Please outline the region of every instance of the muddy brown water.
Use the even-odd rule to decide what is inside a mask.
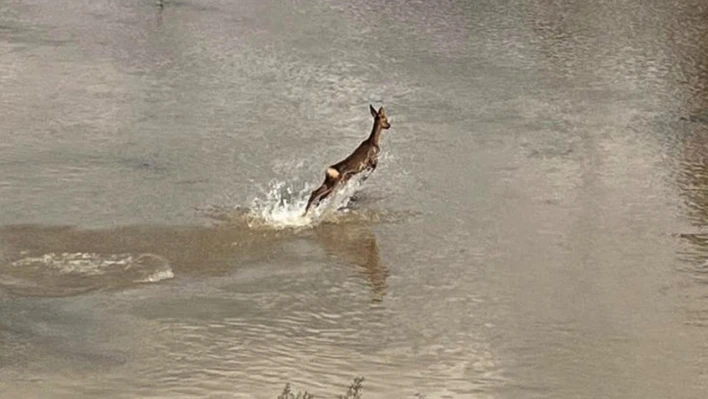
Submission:
[[[275,398],[286,382],[324,398],[344,393],[354,376],[364,376],[364,398],[703,398],[708,392],[708,6],[702,1],[385,1],[170,1],[160,10],[153,1],[0,0],[0,398]],[[310,220],[299,217],[309,190],[321,181],[325,167],[345,157],[370,131],[369,104],[386,105],[393,127],[383,136],[379,168],[367,182],[348,188]]]

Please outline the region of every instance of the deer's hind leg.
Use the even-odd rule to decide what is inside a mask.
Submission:
[[[306,207],[304,214],[308,214],[307,213],[312,205],[318,205],[320,201],[324,200],[334,190],[338,183],[341,178],[341,173],[334,168],[331,167],[327,169],[325,179],[321,186],[314,190],[311,194]]]
[[[327,186],[324,182],[320,187],[314,190],[311,194],[306,207],[304,214],[307,214],[310,208],[314,204],[316,207],[323,198],[326,195],[332,191],[332,187]]]

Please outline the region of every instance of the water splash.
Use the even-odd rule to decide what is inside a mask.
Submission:
[[[279,229],[312,227],[326,220],[336,217],[336,212],[347,206],[353,195],[361,186],[361,177],[355,177],[344,186],[339,188],[331,195],[316,207],[310,209],[306,216],[304,213],[312,188],[309,184],[298,190],[285,182],[279,181],[272,181],[262,195],[253,200],[247,214],[247,220],[250,228],[262,227]]]

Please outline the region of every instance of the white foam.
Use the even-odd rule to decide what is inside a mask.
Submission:
[[[134,279],[133,282],[140,283],[153,283],[173,278],[174,274],[167,259],[158,255],[147,253],[138,255],[133,265],[138,267],[137,268],[142,277]]]
[[[28,257],[12,262],[12,266],[17,267],[42,267],[50,269],[62,274],[77,274],[89,276],[104,274],[112,268],[128,268],[133,261],[133,256],[129,254],[111,254],[103,255],[99,254],[78,252],[79,253],[50,253],[35,257]]]
[[[155,282],[174,277],[173,272],[167,260],[160,256],[148,253],[136,254],[125,253],[111,254],[103,254],[86,252],[66,253],[56,253],[52,252],[38,256],[22,258],[11,263],[14,268],[28,272],[34,272],[42,274],[49,272],[53,272],[60,276],[79,276],[97,278],[109,278],[113,277],[118,280],[127,279],[134,282]]]
[[[261,196],[257,197],[252,201],[248,215],[248,223],[251,228],[266,227],[278,229],[311,227],[333,216],[337,210],[346,206],[355,192],[361,187],[360,179],[354,177],[345,186],[338,189],[318,206],[310,208],[308,214],[304,215],[305,208],[313,187],[306,185],[300,190],[296,190],[285,182],[273,181]]]
[[[140,283],[153,283],[168,279],[174,278],[174,272],[169,268],[157,271],[151,274],[146,277],[141,279],[135,280],[135,282]]]

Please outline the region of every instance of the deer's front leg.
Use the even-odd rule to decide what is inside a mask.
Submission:
[[[362,181],[366,181],[374,171],[375,170],[377,166],[378,160],[377,158],[372,158],[369,162],[367,167],[367,171],[364,175]]]

